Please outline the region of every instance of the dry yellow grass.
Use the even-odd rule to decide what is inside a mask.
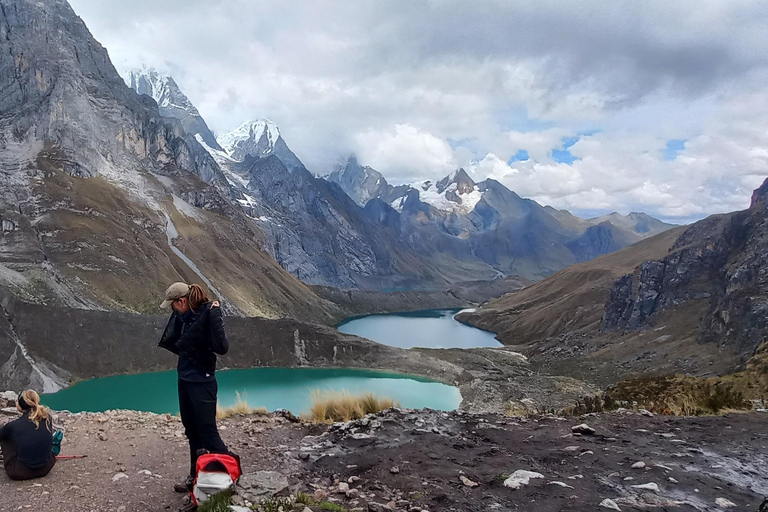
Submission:
[[[265,407],[256,407],[254,408],[250,407],[247,401],[247,396],[244,392],[245,397],[241,397],[240,393],[236,391],[236,401],[234,405],[225,408],[217,404],[216,417],[218,419],[222,419],[237,415],[246,415],[250,414],[265,415],[270,413]]]
[[[369,392],[361,395],[353,395],[345,390],[340,391],[316,390],[312,392],[312,404],[309,415],[304,415],[303,419],[319,423],[326,423],[355,420],[368,414],[377,412],[398,405],[391,399],[386,397],[380,398]]]

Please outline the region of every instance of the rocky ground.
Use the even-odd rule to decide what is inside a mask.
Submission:
[[[768,416],[765,412],[691,418],[648,416],[630,411],[578,418],[541,417],[537,419],[393,409],[352,422],[330,426],[294,422],[279,415],[238,416],[219,421],[222,436],[232,450],[241,454],[245,474],[237,501],[243,506],[257,501],[270,485],[280,494],[294,496],[300,491],[321,501],[331,501],[350,511],[452,511],[523,510],[527,511],[664,510],[756,510],[768,492]],[[188,470],[188,455],[180,421],[176,416],[117,411],[104,413],[57,414],[66,435],[62,454],[85,454],[87,458],[59,461],[49,476],[36,481],[13,482],[0,471],[0,511],[32,509],[97,511],[176,510],[183,504],[183,496],[172,491],[172,484]],[[519,471],[531,471],[529,484],[520,485]],[[573,427],[585,423],[595,431],[575,432]],[[0,424],[14,417],[8,410],[0,416]]]

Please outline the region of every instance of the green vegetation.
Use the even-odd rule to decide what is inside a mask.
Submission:
[[[392,399],[376,397],[373,393],[367,393],[363,395],[352,395],[347,391],[336,392],[315,390],[312,394],[313,404],[310,409],[311,414],[303,419],[319,423],[327,423],[348,421],[361,418],[367,414],[376,413],[397,405]]]
[[[309,495],[305,493],[301,492],[297,492],[296,497],[296,502],[299,503],[307,505],[312,505],[316,504],[316,501]]]
[[[748,362],[744,371],[720,377],[701,378],[683,375],[675,375],[660,377],[648,377],[624,380],[610,387],[601,395],[582,398],[575,404],[558,412],[563,415],[577,416],[589,413],[615,410],[620,407],[635,409],[646,409],[656,414],[685,416],[706,415],[715,415],[735,411],[743,411],[752,409],[752,400],[764,404],[768,403],[768,342],[762,345]]]
[[[212,496],[198,507],[197,512],[229,512],[230,510],[232,491],[228,489],[227,491],[223,491]]]
[[[325,510],[333,512],[347,512],[347,509],[337,504],[331,502],[325,501],[319,504],[322,510]]]
[[[293,502],[290,498],[274,497],[266,500],[253,509],[263,512],[276,512],[287,511],[292,510]]]
[[[298,492],[295,497],[295,503],[303,504],[303,505],[319,507],[323,510],[334,512],[348,512],[347,509],[335,503],[327,501],[318,501],[308,494],[302,492]],[[263,509],[267,512],[273,512],[278,509]],[[289,508],[285,509],[289,511]]]

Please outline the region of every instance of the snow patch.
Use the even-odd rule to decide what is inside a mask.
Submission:
[[[415,183],[410,186],[418,191],[420,200],[428,204],[441,211],[467,213],[471,212],[482,198],[483,194],[475,184],[471,192],[462,194],[458,193],[458,184],[452,183],[441,193],[437,192],[437,187],[429,180]],[[449,194],[458,196],[461,200],[461,203],[455,202],[447,197]]]
[[[243,198],[241,199],[237,199],[238,203],[245,207],[251,208],[255,208],[258,204],[255,198],[252,196],[243,193]]]

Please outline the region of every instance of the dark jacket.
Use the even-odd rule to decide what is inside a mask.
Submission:
[[[197,319],[184,330],[182,317],[178,312],[174,311],[169,320],[158,346],[166,349],[178,355],[183,355],[191,360],[204,371],[211,374],[215,373],[216,361],[216,354],[223,355],[227,353],[229,348],[229,342],[225,332],[222,312],[220,307],[211,307],[211,303],[204,303]]]
[[[21,417],[4,425],[0,430],[0,442],[11,442],[15,446],[17,460],[24,466],[30,469],[37,469],[46,465],[53,456],[52,449],[52,432],[50,419],[41,421],[36,426],[29,418],[29,411],[25,411]]]

